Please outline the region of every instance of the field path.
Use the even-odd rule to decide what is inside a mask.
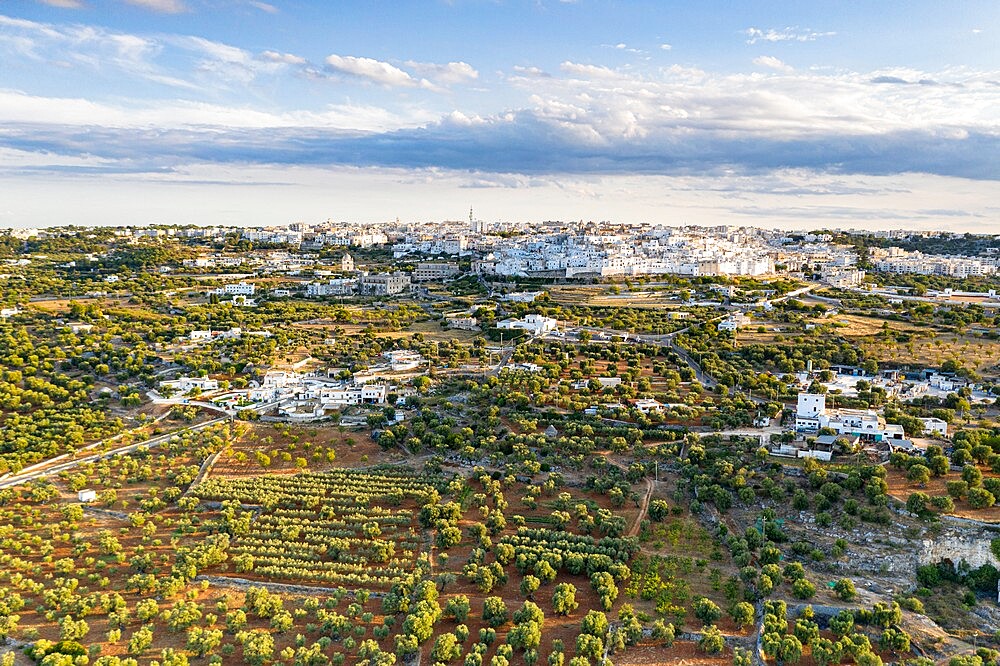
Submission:
[[[646,481],[647,489],[635,521],[628,533],[627,536],[638,536],[641,527],[641,523],[647,512],[654,488],[654,482],[647,478]]]

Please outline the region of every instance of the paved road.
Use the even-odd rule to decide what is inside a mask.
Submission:
[[[488,376],[496,376],[510,361],[514,352],[514,346],[509,347],[505,347],[498,364],[495,368],[490,369],[486,374]]]
[[[116,455],[130,453],[141,448],[152,448],[168,441],[175,436],[188,432],[196,432],[230,420],[228,416],[218,418],[199,424],[181,429],[140,442],[50,466],[44,469],[31,472],[27,474],[20,474],[9,477],[0,482],[0,489],[18,486],[34,480],[51,476],[89,462],[93,462]]]

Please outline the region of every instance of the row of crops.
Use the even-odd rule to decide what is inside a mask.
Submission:
[[[366,470],[343,469],[325,473],[231,479],[210,479],[191,491],[201,500],[207,502],[238,502],[245,507],[261,507],[247,529],[234,540],[229,551],[238,572],[275,580],[344,586],[389,588],[413,571],[416,554],[423,542],[415,525],[413,508],[398,508],[407,501],[419,503],[438,494],[448,483],[443,477],[416,473],[406,468],[386,467]]]
[[[400,467],[384,467],[364,470],[341,469],[323,473],[300,474],[293,476],[269,475],[235,479],[209,479],[192,491],[204,501],[236,500],[245,505],[258,505],[270,511],[277,508],[303,508],[319,510],[322,505],[367,507],[376,502],[398,505],[408,499],[422,499],[432,492],[441,492],[447,487],[447,480],[443,476],[421,474],[409,469]]]
[[[556,572],[561,570],[576,575],[603,572],[617,573],[639,550],[638,540],[632,537],[620,538],[607,537],[599,539],[584,535],[573,535],[562,531],[521,527],[514,535],[506,535],[499,540],[499,544],[508,544],[514,548],[514,564],[521,573],[533,570],[537,562],[546,561]]]

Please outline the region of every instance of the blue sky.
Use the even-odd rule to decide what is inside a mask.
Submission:
[[[0,226],[174,222],[272,224],[296,221],[460,218],[471,203],[485,219],[600,219],[672,223],[939,228],[997,232],[1000,222],[1000,2],[613,2],[597,0],[329,2],[238,0],[7,0],[0,7]]]

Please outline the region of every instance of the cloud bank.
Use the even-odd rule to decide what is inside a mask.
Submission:
[[[617,66],[580,59],[513,63],[498,72],[480,72],[475,61],[378,58],[362,53],[333,53],[312,58],[277,48],[247,49],[186,34],[128,34],[87,25],[53,25],[0,16],[0,60],[33,70],[44,66],[81,80],[104,79],[137,87],[143,95],[43,94],[12,85],[0,89],[0,181],[26,183],[48,178],[191,184],[236,187],[248,173],[266,172],[259,185],[294,188],[283,174],[352,173],[377,173],[419,189],[440,178],[458,190],[551,192],[554,201],[646,198],[645,211],[663,202],[634,182],[670,183],[672,196],[704,191],[735,205],[730,215],[750,219],[805,217],[807,209],[834,220],[860,215],[864,206],[825,201],[821,207],[800,207],[759,197],[863,197],[866,178],[882,182],[928,178],[967,183],[977,194],[1000,178],[1000,72],[954,67],[931,71],[901,68],[854,71],[789,64],[773,55],[751,53],[740,41],[763,44],[813,41],[831,34],[805,29],[752,29],[734,36],[746,71],[707,71],[694,66],[634,63]],[[921,200],[919,207],[886,206],[881,218],[935,220],[958,216],[958,205]],[[495,95],[475,97],[480,87],[497,91]],[[306,93],[285,99],[286,89]]]

